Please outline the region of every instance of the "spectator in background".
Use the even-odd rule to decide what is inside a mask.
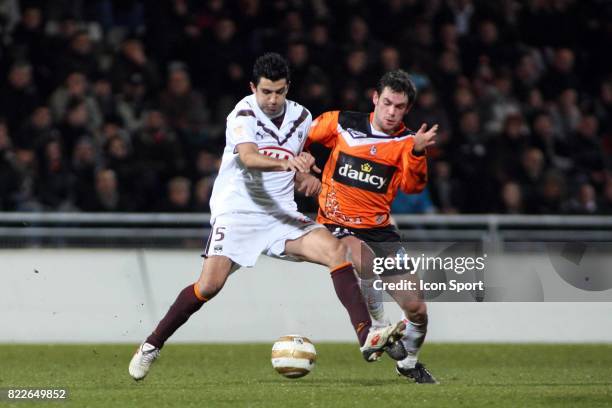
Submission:
[[[108,142],[106,148],[106,167],[114,171],[118,184],[121,195],[123,200],[129,203],[130,210],[137,211],[148,211],[153,210],[156,202],[162,191],[161,183],[154,169],[149,168],[138,160],[138,154],[136,154],[125,138],[118,136],[114,136]]]
[[[215,176],[219,169],[220,165],[220,161],[218,156],[206,150],[200,150],[195,157],[194,163],[195,165],[190,178],[194,182],[202,178],[206,177]]]
[[[311,113],[315,117],[326,111],[334,109],[332,91],[328,77],[323,71],[317,68],[311,74],[307,79],[303,97],[301,98],[301,102],[304,106],[308,106]]]
[[[63,121],[58,128],[59,132],[61,136],[62,146],[64,150],[64,154],[70,158],[72,155],[74,146],[78,140],[84,137],[94,137],[89,127],[90,123],[89,112],[87,108],[86,102],[82,99],[75,98],[70,100],[67,105]]]
[[[542,79],[540,88],[542,89],[543,95],[546,100],[555,100],[564,89],[579,89],[581,85],[580,79],[575,72],[575,54],[571,49],[565,48],[558,48],[555,52],[549,69]]]
[[[19,175],[16,165],[15,155],[12,146],[7,125],[5,121],[0,121],[0,211],[10,211],[15,209],[16,205],[17,196],[20,184]]]
[[[163,183],[175,174],[182,172],[185,168],[185,162],[181,145],[176,135],[166,124],[165,116],[159,110],[151,110],[146,113],[143,127],[137,132],[133,141],[134,149],[140,168],[147,169],[152,172],[159,183]]]
[[[331,61],[337,58],[338,52],[337,48],[333,41],[330,42],[329,25],[322,21],[318,21],[312,26],[309,37],[310,40],[309,45],[309,52],[312,63],[320,67],[324,67]]]
[[[498,181],[503,182],[508,181],[516,176],[520,171],[520,160],[518,160],[522,153],[529,145],[529,139],[528,128],[520,114],[514,114],[507,117],[504,124],[502,132],[500,136],[491,140],[490,147],[491,160],[493,164],[494,174]]]
[[[192,210],[191,205],[191,183],[189,179],[182,177],[173,177],[167,184],[167,191],[166,196],[159,205],[158,210],[159,212],[178,213],[189,212]]]
[[[110,73],[114,89],[118,91],[122,90],[122,86],[134,75],[139,75],[146,89],[153,91],[158,89],[159,77],[156,67],[148,58],[145,52],[143,43],[137,37],[127,37],[121,44],[119,55],[114,60]]]
[[[582,118],[575,132],[570,139],[571,152],[574,164],[573,171],[577,173],[581,173],[587,176],[595,184],[601,186],[605,181],[604,171],[609,168],[609,164],[602,147],[601,142],[598,136],[599,132],[599,123],[597,117],[591,113]]]
[[[182,65],[175,65],[170,68],[168,76],[168,83],[165,91],[163,91],[160,97],[160,107],[167,119],[170,126],[177,131],[186,147],[201,147],[206,143],[207,137],[205,131],[205,127],[209,115],[205,107],[203,96],[197,91],[192,89],[190,77],[186,68]]]
[[[107,117],[115,115],[117,110],[115,97],[114,96],[111,81],[104,75],[99,75],[93,80],[93,84],[91,94],[94,99],[102,117]]]
[[[496,211],[503,214],[520,214],[525,212],[525,207],[523,201],[523,196],[521,188],[517,182],[509,181],[504,183],[500,192],[501,198],[500,206]]]
[[[544,70],[543,63],[541,60],[541,55],[534,50],[531,50],[523,54],[516,65],[514,70],[515,82],[515,86],[514,88],[520,98],[525,99],[528,95],[529,91],[536,87],[540,80]]]
[[[50,101],[50,107],[55,120],[58,121],[65,117],[67,112],[67,106],[77,100],[84,104],[87,111],[87,122],[85,125],[91,132],[102,124],[102,115],[96,99],[90,92],[88,79],[83,72],[74,71],[69,73],[65,79],[63,86],[59,87],[51,96]]]
[[[68,74],[75,71],[82,72],[87,78],[91,78],[99,71],[98,59],[93,42],[88,32],[84,30],[78,30],[70,39],[69,48],[64,51],[62,56],[56,60],[58,61],[55,71],[58,79],[64,78]]]
[[[309,62],[309,52],[306,43],[302,41],[293,41],[289,43],[287,50],[287,58],[291,71],[291,82],[292,92],[296,97],[297,100],[301,100],[304,96],[306,92],[305,86],[307,78],[313,74],[313,71],[318,69]]]
[[[530,147],[523,152],[521,158],[521,167],[517,176],[517,182],[520,183],[523,199],[523,210],[527,213],[535,213],[537,208],[538,193],[542,182],[545,168],[545,159],[543,153],[538,149],[534,147]]]
[[[123,212],[131,210],[130,202],[124,198],[120,192],[115,172],[110,169],[101,169],[96,172],[95,181],[95,194],[82,202],[82,210],[90,212]]]
[[[492,86],[486,88],[486,96],[483,96],[482,101],[484,116],[484,129],[490,133],[497,133],[501,132],[504,123],[507,116],[513,114],[518,114],[520,111],[520,105],[518,101],[512,94],[513,84],[511,75],[508,73],[501,73],[495,77]]]
[[[599,89],[599,94],[595,106],[595,113],[601,125],[601,130],[610,135],[612,134],[612,78],[611,78],[600,84]]]
[[[53,120],[50,109],[44,105],[40,105],[34,109],[28,120],[16,135],[14,139],[15,148],[31,150],[37,150],[52,139],[60,140],[61,136],[58,130],[54,126]]]
[[[457,53],[450,51],[444,51],[438,59],[436,69],[433,76],[433,81],[442,98],[442,102],[447,110],[449,109],[453,109],[452,103],[453,93],[460,89],[467,89],[466,85],[459,89],[459,81],[465,83],[466,81],[462,74],[461,65]]]
[[[366,64],[373,64],[377,59],[383,46],[377,40],[374,35],[371,34],[367,22],[360,16],[354,16],[350,21],[348,31],[348,37],[345,43],[345,51],[349,52],[356,49],[365,50],[366,54]]]
[[[602,201],[601,210],[601,214],[612,215],[612,177],[608,177],[604,187]]]
[[[532,126],[533,131],[530,144],[538,149],[543,153],[546,160],[546,164],[561,170],[568,170],[571,164],[567,156],[569,152],[567,144],[563,139],[555,130],[552,119],[549,113],[545,112],[541,112],[535,116]]]
[[[121,86],[122,92],[115,98],[116,108],[116,112],[125,124],[128,131],[133,132],[137,131],[143,125],[145,113],[149,103],[146,97],[147,93],[147,89],[144,79],[140,73],[132,73],[129,77]]]
[[[557,103],[551,108],[551,119],[552,119],[557,133],[562,140],[567,140],[570,134],[574,132],[580,122],[582,114],[580,109],[578,106],[578,92],[574,89],[566,89],[562,91],[557,99]]]
[[[20,58],[28,60],[37,65],[43,62],[44,58],[44,54],[43,50],[45,43],[43,21],[42,11],[39,6],[33,5],[26,5],[22,14],[21,20],[17,25],[11,35],[12,41],[12,53]]]
[[[7,82],[0,93],[0,111],[6,118],[8,126],[11,132],[17,131],[35,108],[41,101],[32,77],[32,67],[28,62],[20,61],[12,65],[9,71]]]
[[[40,165],[39,176],[40,176],[36,182],[36,193],[38,198],[45,209],[53,211],[68,211],[73,208],[71,200],[72,196],[73,178],[66,163],[65,158],[64,151],[59,141],[55,140],[51,140],[45,144],[39,154],[39,161]]]
[[[432,201],[439,213],[446,214],[458,214],[460,208],[464,208],[465,193],[461,181],[452,176],[450,163],[444,161],[437,161],[433,170],[432,178],[429,185],[429,190],[431,194]]]
[[[574,197],[570,201],[568,207],[570,214],[585,215],[591,215],[598,214],[599,208],[596,198],[596,193],[594,187],[588,183],[583,183],[579,185]]]
[[[381,49],[379,60],[380,60],[380,66],[378,70],[378,75],[380,76],[384,75],[384,73],[402,68],[401,59],[399,50],[395,47],[391,46],[386,46]]]
[[[537,213],[542,214],[561,214],[567,211],[566,204],[566,188],[562,174],[553,170],[554,171],[549,171],[545,174],[537,204]]]
[[[71,172],[75,180],[73,189],[74,191],[74,203],[76,207],[81,208],[85,202],[95,195],[95,175],[100,165],[99,159],[99,155],[92,140],[87,138],[82,138],[76,144],[72,157]]]

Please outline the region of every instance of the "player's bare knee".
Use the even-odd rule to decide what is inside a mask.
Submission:
[[[210,299],[218,294],[224,286],[225,280],[209,279],[204,281],[202,280],[198,280],[197,288],[198,288],[200,296],[206,299]]]
[[[333,242],[328,249],[329,259],[329,266],[333,267],[346,262],[349,260],[348,247],[342,242],[338,240],[334,239]]]
[[[408,301],[402,303],[401,306],[410,321],[419,324],[423,324],[427,323],[428,318],[427,313],[427,308],[425,303],[421,301]]]

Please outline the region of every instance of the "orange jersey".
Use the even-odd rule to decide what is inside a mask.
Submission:
[[[417,156],[413,155],[414,133],[403,126],[393,135],[374,135],[370,124],[373,114],[352,112],[331,111],[321,115],[312,124],[306,144],[320,143],[332,150],[323,172],[321,193],[319,197],[319,211],[317,219],[318,223],[332,223],[354,228],[384,227],[390,224],[390,206],[399,189],[407,193],[417,193],[423,190],[427,181],[427,163],[425,155]]]

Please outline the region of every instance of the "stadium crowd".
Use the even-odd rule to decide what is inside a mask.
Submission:
[[[418,128],[421,123],[440,124],[438,146],[429,150],[430,182],[422,195],[397,197],[393,212],[568,214],[612,214],[612,52],[612,4],[606,1],[550,0],[199,0],[96,0],[11,0],[0,2],[0,76],[0,211],[143,211],[178,212],[209,211],[208,201],[224,142],[225,117],[237,101],[249,93],[250,67],[256,57],[267,50],[285,54],[293,70],[289,97],[308,107],[314,116],[335,109],[369,111],[375,83],[383,72],[401,67],[411,74],[419,91],[418,101],[405,119],[410,128]],[[313,211],[314,199],[300,199],[303,211]]]

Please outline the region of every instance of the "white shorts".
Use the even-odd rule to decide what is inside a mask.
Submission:
[[[238,265],[248,267],[254,266],[260,254],[281,258],[285,258],[285,241],[297,239],[315,229],[324,227],[297,211],[289,211],[282,214],[244,213],[233,213],[216,216],[204,253],[205,257],[216,255],[226,256]]]

